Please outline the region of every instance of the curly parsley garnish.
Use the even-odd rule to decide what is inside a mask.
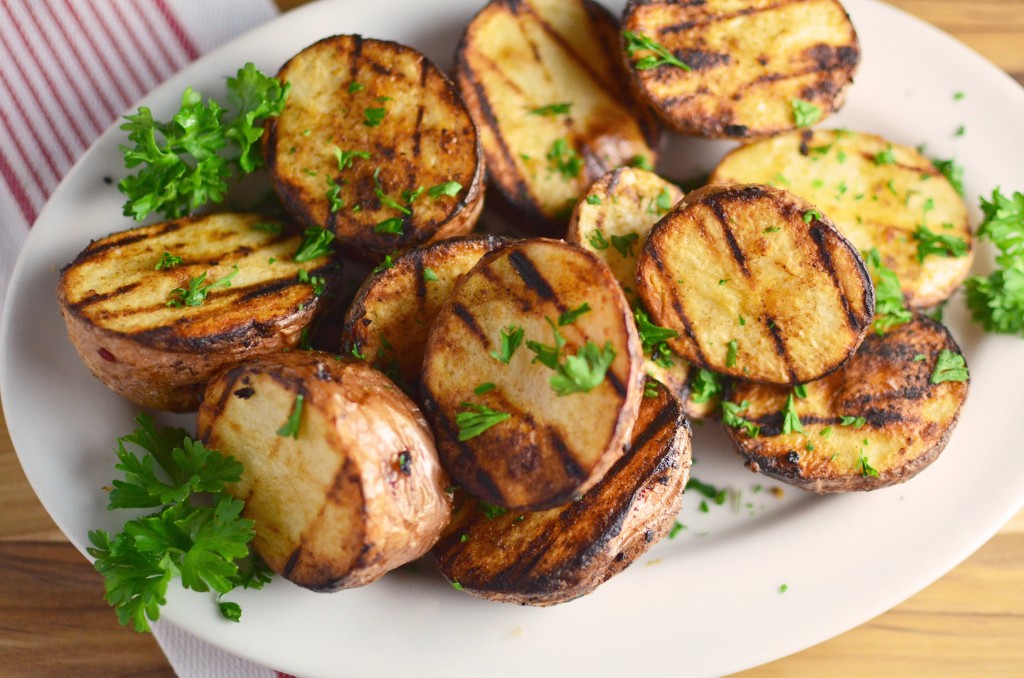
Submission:
[[[131,145],[120,146],[128,170],[143,166],[138,173],[125,177],[117,186],[127,198],[123,213],[139,221],[156,211],[168,218],[180,217],[208,202],[221,202],[227,191],[227,180],[231,175],[250,173],[263,164],[256,145],[263,133],[259,121],[281,114],[291,86],[258,71],[252,63],[248,63],[227,81],[228,109],[209,98],[204,105],[202,95],[191,88],[185,89],[179,110],[168,123],[155,120],[149,107],[141,107],[136,114],[126,116],[121,129],[127,131]],[[225,152],[230,143],[233,152]]]
[[[1016,192],[1010,197],[1004,196],[1000,189],[993,190],[991,203],[982,198],[980,204],[984,218],[977,231],[977,237],[991,241],[999,251],[996,257],[997,269],[988,276],[971,276],[965,283],[967,303],[974,321],[982,324],[986,331],[1024,336],[1024,193]]]
[[[173,428],[156,428],[150,416],[141,413],[135,420],[139,426],[131,433],[117,439],[116,453],[120,462],[114,467],[124,474],[124,480],[113,480],[107,509],[157,509],[153,513],[128,521],[116,536],[102,530],[89,531],[89,554],[95,558],[94,568],[105,577],[106,600],[113,606],[122,625],[132,624],[137,632],[149,631],[149,622],[158,620],[170,579],[180,575],[184,587],[200,592],[215,591],[221,596],[238,587],[260,589],[270,578],[270,571],[258,557],[250,557],[249,543],[254,535],[253,521],[240,517],[244,502],[232,498],[225,489],[225,483],[239,482],[243,469],[241,463],[189,438],[184,430]],[[236,603],[218,601],[222,615],[237,622],[242,610]],[[127,448],[128,444],[146,451],[141,458]],[[213,502],[192,500],[212,492]]]

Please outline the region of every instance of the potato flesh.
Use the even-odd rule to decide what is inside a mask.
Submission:
[[[485,256],[470,273],[444,307],[431,331],[423,371],[424,403],[434,420],[442,461],[455,482],[479,498],[511,509],[544,508],[562,503],[593,485],[619,456],[632,425],[641,395],[642,363],[638,338],[624,296],[607,268],[583,250],[560,241],[532,240],[513,244]],[[557,330],[567,339],[560,362],[590,341],[603,349],[608,342],[616,353],[604,381],[588,392],[557,396],[549,381],[555,372],[534,360],[524,341],[554,345],[554,334],[546,319],[556,322],[562,313],[588,303],[592,310]],[[513,415],[464,443],[457,442],[455,420],[467,401]],[[523,327],[525,339],[506,366],[489,355],[500,350],[502,330],[511,326]],[[483,394],[474,394],[474,389],[489,382],[496,386]]]
[[[796,132],[743,146],[726,156],[710,177],[710,183],[766,183],[791,191],[818,206],[862,253],[877,247],[885,265],[896,273],[909,306],[926,307],[945,300],[965,278],[973,260],[972,238],[966,206],[949,181],[920,153],[911,147],[891,143],[874,135],[836,130]],[[964,257],[927,256],[919,262],[914,231],[920,223],[934,232],[963,240],[969,250]],[[893,163],[878,161],[886,153],[892,153]]]
[[[801,383],[821,377],[844,362],[862,340],[873,310],[873,292],[862,260],[822,215],[806,220],[815,213],[811,205],[785,192],[763,186],[710,186],[692,193],[651,232],[640,260],[638,276],[639,292],[655,323],[677,330],[681,335],[667,343],[683,357],[716,372],[768,383]]]

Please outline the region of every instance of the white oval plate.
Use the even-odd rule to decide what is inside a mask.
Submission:
[[[300,675],[439,674],[550,675],[724,674],[776,659],[848,630],[893,606],[941,576],[987,540],[1024,502],[1024,457],[1019,430],[1024,340],[984,335],[968,321],[960,298],[953,300],[946,317],[969,361],[973,388],[955,435],[939,460],[910,483],[866,495],[818,497],[787,488],[782,499],[767,492],[773,484],[745,471],[716,426],[697,427],[695,476],[706,482],[733,487],[732,500],[705,513],[696,510],[700,497],[690,492],[681,519],[689,529],[659,545],[632,567],[584,599],[545,610],[490,603],[453,591],[435,573],[399,571],[364,589],[331,595],[313,594],[278,579],[264,591],[235,595],[245,611],[240,625],[222,620],[210,596],[173,589],[163,617],[213,644],[258,662]],[[0,381],[7,423],[27,477],[54,520],[80,550],[91,528],[119,529],[122,518],[107,513],[103,488],[113,478],[113,439],[131,430],[137,408],[113,394],[87,372],[67,340],[54,295],[58,272],[93,238],[133,226],[121,213],[121,195],[102,178],[125,173],[117,147],[124,134],[112,127],[99,139],[58,188],[33,229],[14,273],[0,340]],[[966,168],[968,202],[996,187],[1024,190],[1024,92],[1005,74],[954,40],[918,20],[872,0],[846,0],[862,41],[864,60],[846,106],[832,124],[878,133],[911,146],[925,141],[934,157],[956,157]],[[409,43],[446,68],[465,23],[482,2],[451,0],[424,2],[338,0],[295,10],[232,42],[182,71],[142,100],[164,119],[176,110],[185,85],[220,97],[225,77],[249,60],[271,74],[297,50],[330,33],[357,33]],[[686,177],[709,171],[729,144],[672,139],[659,169],[671,176]],[[990,267],[990,249],[982,247],[979,268]],[[967,134],[953,136],[962,123]]]

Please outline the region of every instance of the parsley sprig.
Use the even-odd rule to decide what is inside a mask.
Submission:
[[[553,331],[555,343],[553,346],[530,340],[526,342],[527,348],[536,354],[532,362],[539,362],[556,372],[548,382],[559,398],[574,393],[589,392],[603,382],[616,354],[610,341],[606,341],[603,348],[588,339],[575,355],[567,355],[562,361],[562,350],[567,342],[550,318],[545,318]]]
[[[912,313],[906,308],[899,280],[895,273],[882,263],[881,256],[877,248],[873,248],[863,257],[871,269],[875,292],[875,315],[873,323],[876,332],[881,335],[893,328],[904,324],[912,319]]]
[[[228,109],[212,99],[203,100],[202,94],[188,87],[183,94],[179,111],[167,123],[155,120],[149,107],[140,107],[136,114],[125,116],[126,122],[120,127],[127,132],[130,144],[120,147],[127,169],[141,168],[137,173],[124,178],[117,186],[127,198],[123,213],[140,221],[155,211],[169,218],[180,217],[208,202],[221,202],[227,191],[227,180],[234,174],[249,174],[263,163],[256,144],[262,135],[261,120],[281,114],[291,86],[259,72],[252,63],[248,63],[227,81]]]
[[[964,239],[946,234],[936,233],[923,224],[918,224],[913,234],[913,238],[917,241],[916,257],[918,262],[922,263],[927,256],[932,255],[951,258],[960,258],[966,256],[969,252],[969,246]]]
[[[977,237],[991,241],[1000,252],[996,257],[997,269],[988,276],[971,276],[965,283],[967,303],[975,322],[982,324],[986,331],[1024,336],[1024,193],[1015,192],[1009,197],[1003,195],[1000,189],[995,188],[990,202],[982,198],[980,204],[984,218],[977,231]]]
[[[237,274],[239,270],[236,264],[230,274],[213,282],[207,280],[208,272],[204,272],[199,276],[190,277],[187,288],[176,288],[171,291],[170,298],[165,305],[169,307],[197,307],[203,304],[209,292],[218,288],[231,286],[231,281]]]
[[[936,365],[930,378],[930,384],[937,384],[945,382],[966,382],[969,377],[968,371],[965,360],[962,355],[953,352],[947,349],[943,349],[940,353],[937,359]]]
[[[227,493],[224,483],[239,482],[243,469],[241,463],[189,438],[181,428],[157,428],[147,414],[136,417],[138,427],[131,433],[117,439],[116,453],[120,462],[114,467],[125,475],[123,480],[114,480],[107,510],[153,508],[158,511],[126,522],[122,531],[115,536],[103,530],[90,531],[88,553],[96,559],[93,567],[105,577],[106,600],[113,606],[122,625],[132,624],[136,631],[148,631],[150,621],[158,620],[170,579],[180,575],[184,587],[201,592],[214,590],[222,596],[235,588],[262,588],[271,574],[260,558],[250,557],[249,544],[254,534],[253,521],[239,517],[244,504]],[[236,603],[218,602],[222,615],[237,622],[242,611]],[[199,495],[214,493],[213,502],[199,500]],[[129,449],[129,445],[145,451],[141,458]]]

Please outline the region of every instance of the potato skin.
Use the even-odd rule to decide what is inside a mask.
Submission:
[[[736,381],[726,399],[734,404],[749,403],[741,415],[761,427],[759,436],[752,438],[740,428],[728,428],[737,450],[751,469],[817,494],[874,490],[905,482],[931,464],[940,455],[953,431],[969,389],[969,381],[932,384],[930,380],[941,350],[963,355],[948,329],[926,317],[918,314],[911,321],[882,335],[871,332],[845,367],[823,379],[806,385],[807,397],[793,402],[805,433],[782,433],[782,410],[791,390],[772,386]],[[842,417],[864,417],[862,426],[842,424]]]
[[[494,517],[480,508],[478,501],[457,490],[453,519],[432,551],[443,574],[470,594],[486,599],[530,605],[554,605],[583,596],[627,567],[669,532],[678,514],[691,463],[690,428],[679,400],[657,382],[647,381],[657,396],[644,398],[628,450],[597,485],[576,501],[547,511],[525,513],[509,512]]]
[[[240,482],[227,488],[246,504],[242,515],[255,521],[254,548],[273,570],[298,585],[318,591],[331,591],[366,585],[396,567],[421,556],[433,545],[450,516],[451,499],[444,489],[449,482],[437,459],[432,435],[417,407],[383,375],[358,361],[316,352],[296,351],[266,357],[225,371],[209,385],[198,417],[198,432],[204,444],[236,457],[246,467]],[[303,397],[296,439],[279,431],[293,413],[297,394]]]
[[[269,120],[264,138],[264,154],[279,197],[290,213],[302,224],[324,227],[335,233],[339,246],[349,255],[371,262],[380,261],[387,253],[471,232],[483,206],[484,162],[477,129],[453,83],[427,58],[412,48],[389,41],[364,38],[359,35],[337,35],[320,40],[298,53],[283,66],[277,76],[293,86],[282,114]],[[463,186],[457,195],[432,198],[424,192],[408,203],[402,193],[435,187],[451,180]],[[354,157],[343,169],[333,150],[369,153],[369,158]],[[401,233],[379,232],[376,226],[393,217],[401,220]],[[327,194],[332,184],[336,184],[341,206],[335,210]],[[385,111],[377,124],[367,124],[367,110]],[[412,213],[405,214],[385,202],[378,189]]]
[[[254,229],[252,225],[269,220],[256,214],[216,214],[197,216],[131,229],[94,241],[64,268],[56,291],[71,342],[93,374],[120,395],[143,407],[180,412],[196,410],[207,382],[224,367],[258,356],[298,345],[303,330],[310,326],[340,278],[340,269],[328,256],[301,263],[291,260],[302,239],[287,223],[278,234]],[[209,283],[230,275],[235,265],[239,268],[230,286],[211,291],[200,306],[172,308],[166,306],[173,288],[189,288],[189,280],[206,272]],[[299,270],[324,279],[324,292],[318,296],[311,285],[297,279]],[[182,258],[182,263],[170,269],[154,269],[165,251]]]

